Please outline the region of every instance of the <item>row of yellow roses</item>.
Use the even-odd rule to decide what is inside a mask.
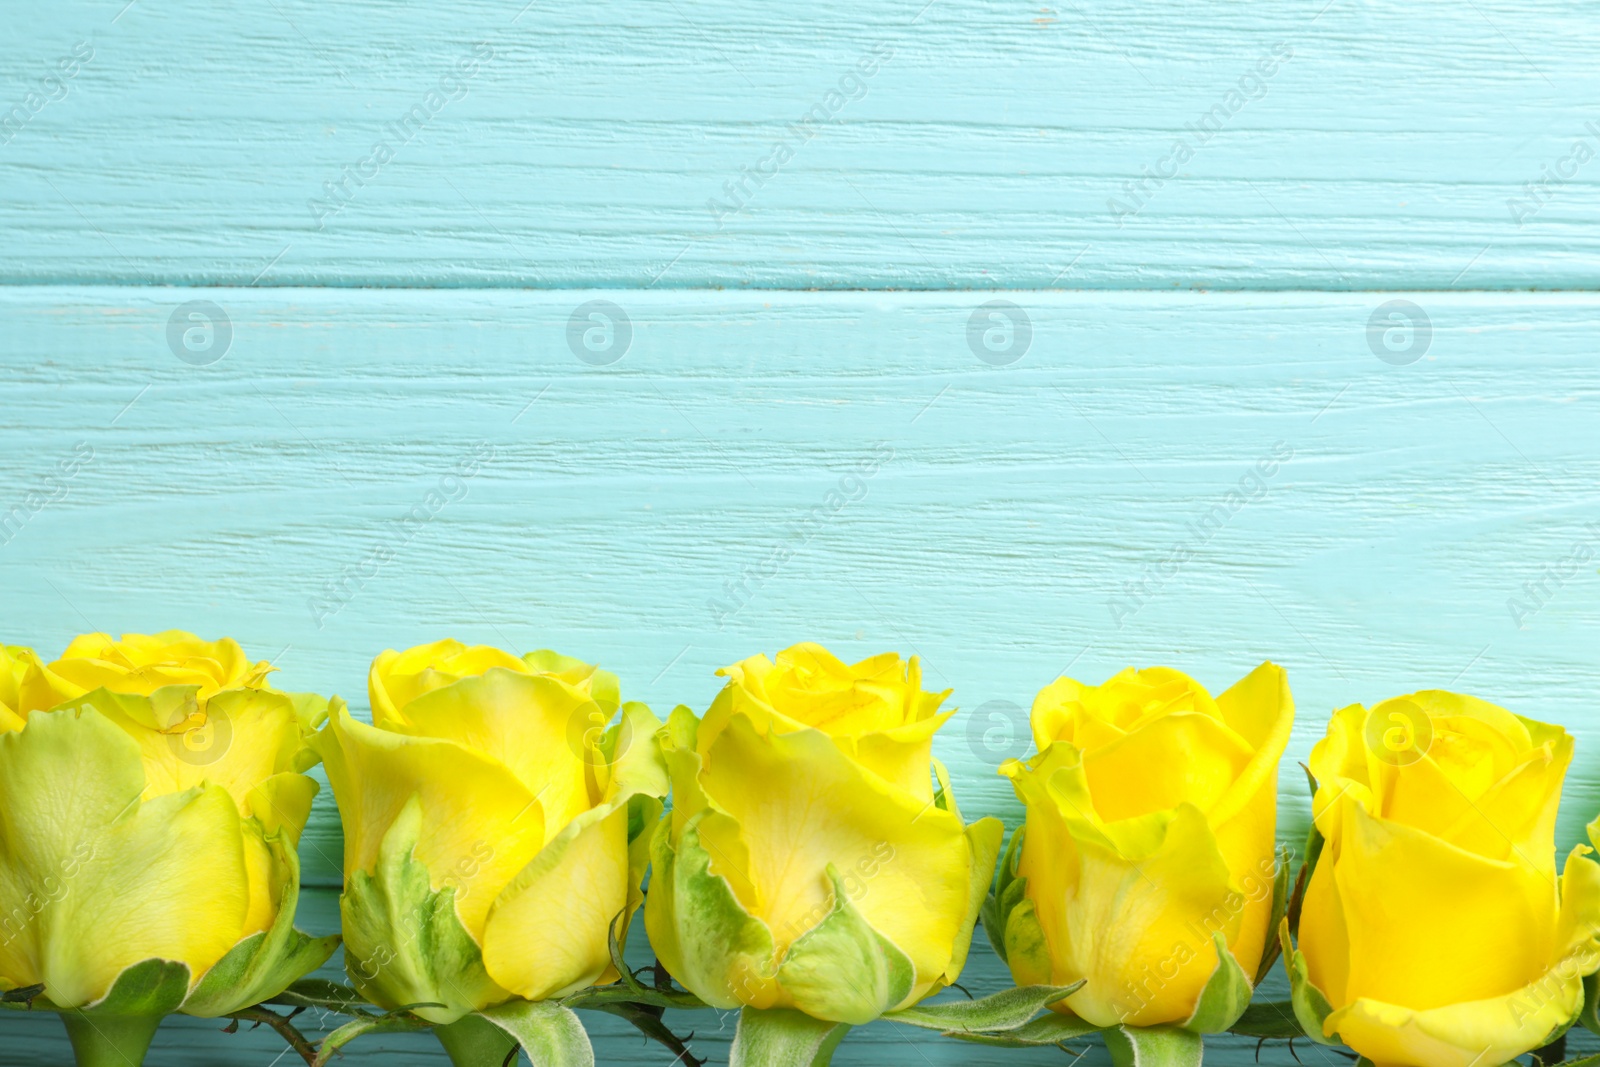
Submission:
[[[1297,916],[1285,915],[1287,867],[1274,854],[1277,771],[1294,715],[1284,672],[1267,663],[1216,698],[1180,671],[1129,669],[1097,687],[1062,678],[1037,695],[1032,721],[1038,756],[1001,767],[1027,808],[988,896],[1004,829],[995,818],[965,824],[932,743],[947,693],[924,693],[917,662],[886,653],[848,667],[814,644],[739,662],[703,719],[679,706],[663,725],[642,703],[621,704],[615,676],[549,651],[524,656],[447,641],[377,657],[369,676],[373,725],[355,720],[340,701],[275,691],[236,643],[172,634],[82,637],[49,665],[23,647],[0,650],[0,991],[30,989],[62,1013],[83,1064],[139,1058],[162,1014],[228,1015],[271,997],[326,960],[337,942],[294,931],[298,839],[318,787],[302,772],[323,761],[346,828],[343,938],[351,982],[372,1003],[428,1019],[458,1063],[497,1062],[513,1047],[576,1048],[558,1000],[621,977],[611,958],[653,869],[644,922],[663,966],[704,1004],[743,1010],[743,1062],[779,1062],[771,1047],[804,1047],[800,1062],[821,1064],[846,1027],[892,1013],[925,1026],[950,1020],[913,1005],[957,981],[978,915],[1021,986],[1046,988],[1058,1027],[1007,1022],[1012,1044],[1104,1028],[1147,1060],[1198,1058],[1198,1034],[1231,1028],[1283,944],[1299,1023],[1314,1040],[1341,1040],[1378,1065],[1498,1065],[1559,1035],[1584,1007],[1583,977],[1600,965],[1600,867],[1577,848],[1557,881],[1552,833],[1571,737],[1473,698],[1435,691],[1337,713],[1311,757],[1320,856]]]

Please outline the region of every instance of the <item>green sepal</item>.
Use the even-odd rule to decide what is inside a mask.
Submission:
[[[1578,1016],[1578,1023],[1593,1033],[1600,1034],[1600,972],[1596,972],[1583,977],[1584,998],[1583,1005]]]
[[[554,1001],[532,1002],[518,999],[478,1012],[478,1017],[488,1020],[514,1040],[528,1057],[533,1067],[595,1067],[594,1055],[587,1033],[576,1015],[569,1009]]]
[[[1273,889],[1273,902],[1261,958],[1251,984],[1256,986],[1266,979],[1281,952],[1281,944],[1274,935],[1288,911],[1290,896],[1290,874],[1293,852],[1281,846],[1276,852],[1276,868]]]
[[[729,1067],[829,1067],[832,1054],[850,1028],[849,1024],[818,1020],[798,1011],[787,1009],[760,1010],[746,1007],[741,1010],[738,1026],[731,1050]]]
[[[1305,1036],[1318,1044],[1337,1045],[1337,1041],[1323,1035],[1323,1023],[1333,1009],[1321,991],[1310,981],[1304,956],[1292,944],[1287,917],[1278,928],[1287,973],[1289,977],[1293,1010]]]
[[[1050,1012],[1015,1029],[1003,1031],[973,1031],[953,1030],[945,1031],[944,1036],[991,1046],[1021,1048],[1051,1046],[1066,1048],[1066,1043],[1099,1032],[1100,1028],[1074,1016]]]
[[[710,870],[710,854],[701,842],[699,827],[707,818],[727,818],[709,808],[691,817],[685,824],[675,845],[671,840],[669,819],[659,823],[652,842],[653,906],[661,908],[666,923],[675,934],[680,959],[667,962],[672,971],[708,1005],[723,1009],[740,1008],[746,999],[735,985],[746,976],[770,980],[777,972],[775,943],[769,928],[743,908],[726,879]]]
[[[279,833],[264,835],[263,840],[287,875],[273,926],[239,942],[205,974],[180,1009],[183,1013],[201,1017],[218,1017],[249,1007],[275,996],[296,980],[321,967],[339,946],[340,936],[313,937],[293,928],[301,879],[297,849]]]
[[[1229,950],[1223,932],[1214,931],[1211,939],[1219,961],[1201,994],[1191,1015],[1179,1028],[1195,1034],[1219,1033],[1227,1030],[1240,1018],[1248,1006],[1253,992],[1252,982]]]
[[[108,993],[99,1000],[73,1013],[94,1016],[164,1016],[178,1010],[189,991],[190,971],[186,964],[158,959],[149,959],[125,968],[118,976]]]
[[[869,1022],[908,999],[916,982],[915,966],[907,954],[868,923],[849,898],[849,891],[835,867],[830,863],[825,870],[833,889],[833,905],[828,915],[792,943],[777,971],[777,980],[801,1011],[859,1025]]]
[[[1304,1036],[1304,1031],[1291,1002],[1260,1002],[1249,1005],[1241,1017],[1229,1028],[1229,1032],[1239,1035],[1264,1039],[1290,1039]]]
[[[511,995],[494,983],[485,970],[479,946],[461,924],[454,907],[455,887],[432,891],[427,867],[413,858],[423,816],[419,797],[410,799],[381,841],[373,874],[358,870],[351,873],[340,900],[346,952],[346,968],[353,986],[373,1003],[389,1009],[410,1009],[431,1023],[450,1023],[480,1004],[505,1000]]]
[[[1069,986],[1028,986],[1008,989],[978,1000],[957,1000],[936,1004],[921,1004],[885,1014],[884,1019],[945,1032],[958,1031],[966,1033],[981,1032],[1013,1031],[1027,1024],[1041,1011],[1079,989],[1085,982],[1081,980]]]
[[[1005,930],[1007,962],[1014,975],[1049,976],[1052,968],[1048,948],[1042,928],[1036,916],[1035,905],[1031,899],[1023,898],[1012,908],[1007,917]],[[1018,880],[1013,887],[1024,887],[1024,880]]]
[[[1301,866],[1286,914],[1289,922],[1291,935],[1298,936],[1300,915],[1305,893],[1326,841],[1316,825],[1313,816],[1305,847],[1305,860]],[[1316,793],[1319,787],[1316,779],[1306,765],[1302,763],[1312,797],[1314,810]]]
[[[1203,1038],[1196,1032],[1182,1028],[1166,1026],[1138,1027],[1119,1026],[1107,1029],[1103,1033],[1114,1067],[1200,1067],[1203,1050]]]
[[[1009,912],[1022,897],[1022,889],[1011,892],[1012,885],[1025,886],[1025,879],[1020,880],[1016,877],[1025,827],[1019,827],[1013,832],[997,866],[993,892],[984,903],[980,914],[986,934],[993,950],[1006,963],[1005,931]]]

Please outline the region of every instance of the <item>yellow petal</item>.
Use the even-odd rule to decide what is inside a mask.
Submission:
[[[403,710],[410,702],[427,693],[473,675],[479,675],[494,667],[526,673],[528,669],[524,661],[504,651],[487,646],[467,646],[453,639],[446,639],[403,651],[387,650],[374,659],[369,671],[369,695],[375,724],[384,729],[405,721]]]
[[[146,775],[146,798],[178,792],[206,783],[222,786],[242,808],[250,792],[273,775],[290,771],[307,740],[291,697],[274,691],[240,688],[221,691],[207,698],[187,701],[175,716],[163,716],[139,705],[150,700],[144,697],[99,699],[93,695],[83,698],[124,729],[139,745]]]
[[[1216,805],[1250,764],[1253,753],[1249,745],[1219,719],[1196,713],[1173,713],[1148,722],[1110,744],[1086,753],[1083,762],[1095,811],[1108,822],[1172,809],[1185,802],[1206,812]]]
[[[13,985],[46,984],[46,996],[61,1007],[81,1006],[101,998],[124,968],[154,957],[187,963],[194,982],[241,938],[249,904],[249,884],[239,815],[228,793],[211,786],[140,803],[144,784],[137,746],[117,727],[91,709],[32,713],[26,729],[0,737],[0,914],[25,920],[14,937],[0,938],[0,977]]]
[[[355,870],[374,871],[384,836],[414,796],[420,798],[423,814],[414,856],[428,868],[432,890],[455,886],[455,908],[464,928],[480,944],[486,916],[495,897],[545,844],[545,817],[538,797],[501,763],[452,741],[407,736],[359,723],[341,706],[317,741],[339,806],[345,834],[345,867],[347,879]]]
[[[390,728],[398,734],[451,741],[483,756],[513,773],[530,793],[538,796],[544,815],[547,840],[580,813],[593,807],[601,798],[591,795],[590,763],[584,759],[583,737],[596,716],[602,725],[611,712],[598,710],[587,694],[549,676],[536,676],[496,667],[417,697],[404,707],[405,722],[393,722]]]
[[[1565,1027],[1583,1003],[1582,978],[1552,974],[1504,996],[1442,1006],[1420,1011],[1364,997],[1330,1015],[1324,1024],[1326,1032],[1339,1038],[1379,1067],[1480,1067],[1510,1063],[1517,1056],[1544,1045],[1559,1028]]]
[[[1342,822],[1342,838],[1332,859],[1349,942],[1349,976],[1342,1000],[1367,998],[1420,1010],[1507,995],[1542,975],[1553,955],[1557,914],[1556,886],[1545,875],[1520,864],[1489,860],[1448,844],[1418,830],[1374,817],[1347,797]]]
[[[1004,768],[1027,807],[1028,823],[1018,874],[1028,879],[1026,897],[1032,901],[1051,956],[1053,982],[1063,984],[1086,978],[1085,986],[1065,1002],[1074,1013],[1096,1025],[1154,1025],[1187,1020],[1218,961],[1210,939],[1217,929],[1236,941],[1246,900],[1231,889],[1229,872],[1203,814],[1190,804],[1113,826],[1098,825],[1090,811],[1084,774],[1071,745],[1056,743],[1027,767],[1013,762]]]
[[[489,914],[482,943],[485,969],[498,985],[531,1001],[557,997],[597,982],[610,966],[608,938],[611,923],[627,905],[629,888],[628,813],[626,802],[586,813],[565,828],[501,893]]]
[[[780,947],[791,943],[829,914],[832,891],[826,872],[831,863],[858,892],[852,903],[872,927],[912,958],[919,983],[942,974],[952,958],[955,937],[966,913],[971,854],[960,819],[930,803],[922,804],[866,773],[844,756],[827,736],[815,730],[760,734],[746,716],[734,715],[713,742],[699,780],[712,805],[733,818],[748,859],[733,853],[726,840],[714,846],[707,830],[702,832],[709,848],[721,847],[727,866],[721,870],[748,911],[765,921]]]
[[[262,685],[272,667],[265,661],[252,664],[238,643],[229,637],[210,642],[187,632],[173,630],[154,635],[126,634],[116,640],[103,633],[84,634],[74,639],[49,669],[84,693],[100,688],[123,694],[147,694],[166,686],[199,686],[202,698],[226,687]]]

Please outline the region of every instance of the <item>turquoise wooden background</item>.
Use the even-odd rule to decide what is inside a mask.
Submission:
[[[554,647],[616,670],[630,699],[704,709],[723,663],[813,638],[847,655],[913,651],[963,710],[938,742],[967,810],[1019,817],[995,765],[1024,747],[1019,708],[1060,672],[1098,679],[1130,663],[1177,665],[1219,689],[1267,657],[1287,666],[1300,712],[1289,756],[1302,760],[1334,707],[1431,686],[1455,687],[1565,725],[1580,738],[1559,832],[1566,847],[1600,809],[1596,572],[1575,556],[1600,551],[1600,227],[1600,80],[1594,12],[1552,3],[1014,4],[968,0],[780,8],[740,2],[325,4],[288,0],[228,9],[187,0],[10,3],[0,19],[0,518],[0,623],[0,637],[57,651],[73,633],[183,627],[236,637],[283,667],[282,685],[342,693],[365,710],[365,666],[375,652],[448,635],[515,648]],[[853,1034],[839,1064],[1045,1064],[1064,1057],[964,1047],[882,1023]],[[156,1065],[271,1065],[279,1039],[177,1019],[157,1038]],[[305,840],[308,927],[335,926],[340,836],[326,791]],[[64,1062],[67,1042],[54,1017],[4,1017],[0,1065]],[[373,1038],[351,1047],[351,1063],[443,1064],[428,1038]],[[592,1019],[602,1063],[666,1064],[624,1024]],[[1272,455],[1289,456],[1206,536],[1192,527]],[[1298,846],[1308,819],[1300,772],[1285,764],[1281,838]],[[733,1019],[672,1017],[724,1061]],[[1005,985],[1004,969],[980,947],[966,975],[977,994]],[[1221,1040],[1211,1062],[1251,1063],[1254,1042]],[[465,484],[441,481],[472,455],[488,457]],[[1174,575],[1161,567],[1181,542],[1195,553]],[[764,564],[778,543],[798,550],[772,574]],[[572,320],[594,300],[610,318]]]

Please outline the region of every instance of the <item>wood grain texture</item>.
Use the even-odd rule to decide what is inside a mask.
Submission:
[[[201,0],[69,0],[8,10],[0,48],[0,172],[0,282],[675,288],[1590,288],[1600,283],[1600,190],[1599,25],[1590,13],[1550,0],[1395,5],[1339,0],[1260,4],[923,0],[868,6],[828,0],[783,10],[744,0],[559,5],[519,0],[466,0],[449,8],[284,0],[221,11]],[[49,83],[63,58],[74,76]]]
[[[1023,751],[1022,708],[1058,673],[1097,680],[1130,663],[1177,665],[1218,690],[1267,657],[1286,665],[1300,710],[1281,784],[1281,840],[1301,842],[1308,810],[1298,769],[1333,708],[1432,686],[1454,687],[1567,726],[1579,739],[1558,836],[1567,846],[1600,808],[1600,722],[1595,713],[1600,583],[1590,562],[1552,585],[1548,570],[1600,538],[1600,367],[1592,359],[1600,296],[1572,294],[1173,293],[835,294],[0,287],[0,455],[7,457],[0,521],[20,507],[0,546],[1,638],[57,652],[74,633],[183,627],[232,636],[281,665],[280,685],[344,694],[364,713],[365,667],[374,653],[447,635],[519,649],[550,646],[616,670],[627,698],[704,709],[718,686],[715,667],[811,638],[853,657],[891,648],[924,657],[926,676],[963,709],[938,739],[965,811],[1018,822],[1019,809],[995,765]],[[970,1049],[881,1024],[852,1037],[838,1063],[1043,1064],[1062,1058]],[[217,1036],[208,1022],[176,1021],[164,1030],[153,1065],[268,1064],[281,1048],[271,1034]],[[568,342],[573,309],[596,298],[622,302],[633,332],[627,352],[606,367],[579,360]],[[169,319],[191,300],[211,300],[226,313],[232,340],[218,363],[194,367],[169,348]],[[994,297],[1013,302],[1032,326],[1028,350],[1004,367],[978,358],[970,330],[975,307]],[[1397,366],[1374,355],[1368,322],[1393,298],[1420,305],[1432,330],[1417,361]],[[0,1064],[32,1064],[65,1054],[55,1019],[5,1017]],[[324,791],[303,848],[308,885],[337,886],[340,864],[336,811]],[[607,1020],[596,1025],[603,1063],[665,1064],[667,1057]],[[353,1062],[442,1063],[425,1038],[358,1042]],[[967,973],[976,994],[1004,986],[1004,969],[980,948]],[[723,1057],[732,1023],[679,1016]],[[1193,529],[1240,488],[1251,498],[1201,539]],[[1546,581],[1545,604],[1516,621],[1506,603]],[[333,888],[308,900],[308,923],[331,930]],[[1222,1041],[1210,1062],[1248,1064],[1254,1043]],[[488,456],[459,490],[447,480],[473,454]],[[1159,575],[1177,543],[1196,550],[1175,575]],[[425,521],[406,521],[433,491],[446,499]],[[1282,459],[1257,489],[1248,472],[1273,455]],[[378,545],[395,549],[388,565],[364,564]],[[767,565],[779,544],[794,552],[780,568]]]

